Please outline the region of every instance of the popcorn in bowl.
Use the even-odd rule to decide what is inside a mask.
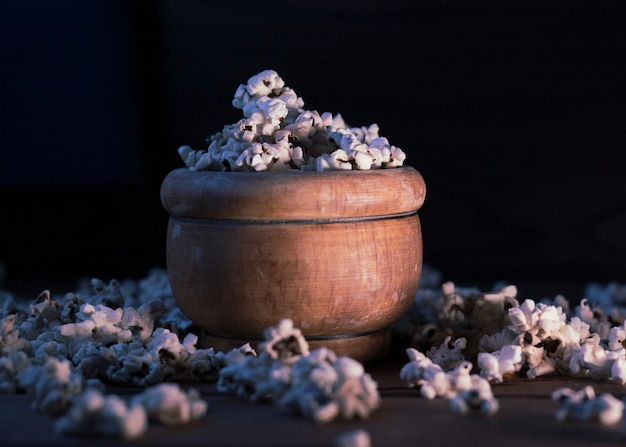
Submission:
[[[284,81],[275,70],[265,70],[249,78],[246,84],[239,85],[232,101],[234,107],[243,111],[243,117],[238,122],[223,127],[222,131],[215,133],[207,139],[207,149],[195,150],[186,144],[178,148],[178,153],[190,170],[272,172],[290,170],[313,171],[344,170],[363,170],[400,167],[406,158],[406,154],[399,148],[390,144],[387,138],[379,135],[379,128],[376,123],[366,127],[348,127],[341,115],[304,109],[304,102]]]

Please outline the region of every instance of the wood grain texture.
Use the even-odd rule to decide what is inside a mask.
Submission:
[[[265,328],[276,325],[281,318],[290,318],[308,338],[345,337],[346,341],[337,345],[341,353],[355,352],[362,357],[367,355],[367,339],[354,340],[356,336],[371,338],[369,332],[385,329],[408,310],[417,291],[422,267],[422,245],[420,221],[417,211],[423,201],[425,188],[421,175],[412,168],[388,169],[381,177],[375,172],[342,172],[287,174],[266,173],[262,175],[186,171],[177,170],[163,182],[163,204],[171,213],[167,233],[167,267],[173,294],[184,313],[210,336],[241,340],[260,339]],[[294,203],[291,195],[281,192],[293,188],[311,192],[303,198],[304,205]],[[383,356],[389,346],[385,341],[377,352]],[[358,349],[346,347],[354,341],[363,347]],[[233,206],[226,200],[230,193],[233,198]]]
[[[407,166],[398,168],[358,171],[301,172],[296,170],[271,173],[192,171],[182,167],[171,172],[164,179],[161,189],[161,196],[164,208],[172,215],[183,217],[226,219],[277,220],[284,219],[310,219],[314,220],[387,216],[397,214],[413,213],[422,206],[427,188],[420,173],[412,167]]]

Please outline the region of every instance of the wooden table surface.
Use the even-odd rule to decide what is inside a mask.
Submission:
[[[107,438],[62,436],[54,431],[54,418],[34,411],[31,407],[31,398],[26,395],[0,395],[0,437],[2,446],[98,446],[113,445],[164,446],[180,445],[185,446],[335,446],[339,435],[357,429],[368,431],[373,446],[418,445],[423,446],[472,445],[543,446],[562,446],[591,445],[602,446],[623,445],[626,440],[626,428],[620,424],[610,427],[601,425],[598,421],[557,421],[553,415],[558,405],[550,399],[551,392],[560,387],[578,389],[591,384],[597,393],[609,392],[620,399],[624,394],[624,386],[604,381],[558,377],[534,379],[515,378],[491,387],[500,404],[499,412],[490,418],[475,413],[464,416],[453,413],[445,399],[428,400],[421,397],[416,389],[409,389],[399,377],[400,368],[407,360],[398,354],[393,354],[386,360],[366,368],[378,384],[383,404],[365,420],[336,420],[324,425],[316,425],[312,420],[284,413],[270,403],[253,403],[217,391],[215,383],[191,383],[182,385],[196,387],[208,404],[207,414],[200,420],[187,425],[174,428],[151,424],[147,432],[139,439],[123,442]],[[107,392],[126,397],[138,392],[140,388],[108,387]]]

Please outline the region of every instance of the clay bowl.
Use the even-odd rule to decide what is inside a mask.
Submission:
[[[410,166],[364,171],[289,172],[271,173],[189,171],[182,167],[167,174],[161,186],[161,203],[169,215],[166,249],[167,270],[173,294],[182,311],[202,329],[200,344],[226,351],[249,342],[254,346],[261,340],[264,328],[276,325],[280,319],[289,318],[302,332],[312,349],[323,346],[367,364],[383,359],[388,354],[391,340],[390,325],[409,309],[417,292],[422,266],[422,243],[420,222],[417,212],[425,199],[425,183],[419,172]]]

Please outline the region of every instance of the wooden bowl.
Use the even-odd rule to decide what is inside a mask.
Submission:
[[[410,166],[378,170],[310,172],[292,171],[271,173],[190,171],[183,167],[167,174],[161,186],[161,201],[169,216],[166,250],[168,275],[174,297],[183,312],[202,329],[201,345],[227,351],[250,341],[253,346],[263,339],[263,330],[288,317],[302,332],[312,349],[323,346],[367,364],[384,358],[389,351],[391,336],[389,326],[409,309],[417,292],[422,266],[422,243],[420,222],[417,212],[425,199],[425,183],[419,172]]]

